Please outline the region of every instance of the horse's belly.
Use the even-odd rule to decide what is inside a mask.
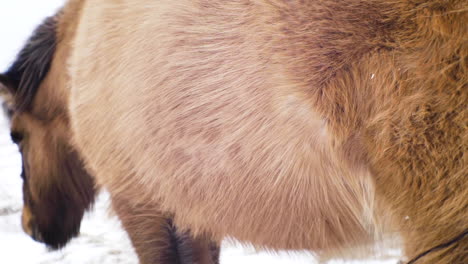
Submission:
[[[248,7],[235,1],[198,8],[191,4],[195,1],[141,1],[120,7],[110,1],[87,4],[76,41],[72,65],[72,120],[77,144],[100,182],[117,194],[130,185],[139,185],[142,192],[127,198],[136,200],[157,199],[164,209],[174,213],[177,224],[199,231],[207,231],[217,236],[233,236],[239,239],[276,248],[330,248],[351,241],[342,230],[350,229],[365,233],[361,219],[362,203],[366,198],[367,177],[352,171],[343,164],[330,146],[331,137],[324,122],[298,83],[293,82],[279,59],[275,57],[267,35],[275,28],[252,19],[254,7]]]

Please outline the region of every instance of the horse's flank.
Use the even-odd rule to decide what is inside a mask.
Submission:
[[[75,142],[91,168],[99,172],[97,180],[113,193],[124,193],[128,186],[138,186],[139,193],[125,193],[127,199],[143,203],[155,200],[175,216],[175,224],[202,233],[207,232],[219,239],[228,236],[276,249],[309,249],[323,251],[370,242],[392,226],[403,234],[407,254],[411,256],[459,233],[468,226],[464,214],[467,204],[459,201],[467,197],[466,162],[466,86],[466,14],[462,0],[440,3],[436,1],[231,1],[227,3],[215,1],[156,1],[136,0],[131,2],[95,1],[89,0],[84,3],[71,58],[71,116]],[[459,248],[453,247],[433,259],[455,262],[463,258]]]
[[[93,167],[102,172],[98,180],[115,192],[127,189],[128,185],[142,185],[141,199],[162,200],[166,210],[176,213],[176,224],[198,231],[209,231],[216,237],[232,236],[242,240],[279,249],[326,249],[369,241],[375,229],[372,215],[373,188],[366,163],[353,152],[349,158],[333,147],[334,136],[329,130],[326,119],[313,107],[314,101],[302,80],[291,75],[291,66],[282,62],[293,56],[284,52],[282,42],[297,37],[287,30],[282,12],[294,12],[295,7],[279,7],[263,2],[198,5],[192,1],[163,3],[132,3],[132,7],[126,6],[85,4],[76,44],[77,49],[72,60],[73,91],[72,108],[77,141]],[[91,131],[89,126],[107,131],[105,141],[100,133],[85,136],[81,131]],[[102,53],[92,64],[83,65],[81,58]],[[148,36],[146,25],[151,25],[152,36]],[[135,108],[134,103],[151,106]],[[117,171],[125,171],[127,175],[117,176]],[[98,124],[87,118],[91,113]],[[91,39],[85,31],[94,31]],[[96,65],[101,69],[96,76]],[[108,153],[116,154],[110,160]],[[272,230],[284,230],[281,234]],[[98,142],[99,148],[91,147]],[[347,160],[360,161],[352,164]]]

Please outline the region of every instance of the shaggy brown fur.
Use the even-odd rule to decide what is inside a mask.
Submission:
[[[227,236],[275,249],[310,249],[320,251],[334,250],[379,239],[382,233],[398,232],[403,236],[405,255],[410,258],[463,232],[467,227],[468,192],[466,176],[467,120],[467,1],[346,0],[302,1],[263,0],[215,1],[201,0],[159,1],[137,0],[129,1],[83,0],[84,4],[71,61],[72,91],[70,105],[75,144],[83,154],[89,167],[98,172],[97,181],[109,188],[112,194],[120,194],[129,186],[138,186],[138,192],[125,196],[136,203],[157,202],[167,211],[175,214],[175,223],[199,233],[209,233],[217,239]],[[420,259],[419,263],[463,263],[467,260],[466,239]]]
[[[37,29],[19,54],[17,59],[5,74],[0,74],[0,94],[3,98],[8,115],[11,119],[11,139],[19,146],[23,160],[23,192],[24,202],[22,218],[23,230],[33,238],[53,248],[63,247],[74,236],[78,235],[83,214],[93,203],[96,192],[94,181],[85,168],[80,157],[70,143],[70,130],[67,106],[69,89],[67,74],[64,70],[77,24],[77,11],[81,2],[77,1],[54,17],[48,18]],[[142,263],[169,263],[173,264],[204,263],[208,264],[217,263],[219,258],[219,247],[205,238],[194,239],[190,234],[177,231],[169,215],[158,214],[142,215],[142,210],[129,204],[125,199],[119,199],[117,195],[112,197],[113,205],[132,241]],[[152,209],[158,206],[153,204]]]
[[[466,174],[468,74],[467,1],[403,0],[337,0],[309,1],[255,0],[213,1],[205,0],[153,1],[71,0],[64,10],[72,15],[62,23],[78,24],[70,62],[71,91],[69,105],[62,94],[56,106],[69,107],[74,146],[81,152],[89,170],[95,172],[96,180],[132,209],[121,215],[124,220],[133,210],[174,216],[174,223],[197,234],[208,234],[216,240],[227,236],[273,249],[309,249],[321,252],[333,251],[378,240],[385,234],[397,232],[403,237],[405,255],[410,259],[431,248],[451,240],[468,229],[468,183]],[[418,259],[416,263],[467,263],[467,237]],[[146,223],[129,217],[127,227]],[[144,240],[152,236],[149,230],[140,238]]]

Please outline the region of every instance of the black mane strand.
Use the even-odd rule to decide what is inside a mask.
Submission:
[[[57,24],[55,16],[46,18],[42,24],[36,28],[32,35],[18,54],[16,59],[5,74],[8,78],[12,85],[11,89],[15,97],[16,110],[22,111],[27,109],[29,109],[41,83],[49,71],[55,51],[56,45],[56,30]]]

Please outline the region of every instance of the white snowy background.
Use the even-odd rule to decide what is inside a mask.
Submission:
[[[109,202],[106,193],[101,194],[93,210],[86,215],[82,223],[81,235],[60,251],[48,251],[43,244],[35,242],[22,232],[20,224],[22,201],[20,169],[21,171],[21,159],[16,147],[11,141],[9,135],[8,124],[2,113],[0,117],[0,264],[52,264],[56,263],[81,264],[105,264],[109,263],[128,264],[137,264],[137,258],[126,234],[122,229],[117,218],[109,212]],[[46,16],[51,15],[63,4],[64,0],[13,0],[0,0],[0,71],[3,72],[13,60],[16,54],[34,29]],[[222,244],[221,264],[243,263],[288,264],[313,264],[317,262],[312,253],[306,252],[282,252],[278,253],[256,252],[251,248],[228,242]],[[399,254],[398,250],[386,249],[372,259],[360,260],[345,262],[338,260],[333,260],[329,262],[334,264],[343,263],[396,264]]]

